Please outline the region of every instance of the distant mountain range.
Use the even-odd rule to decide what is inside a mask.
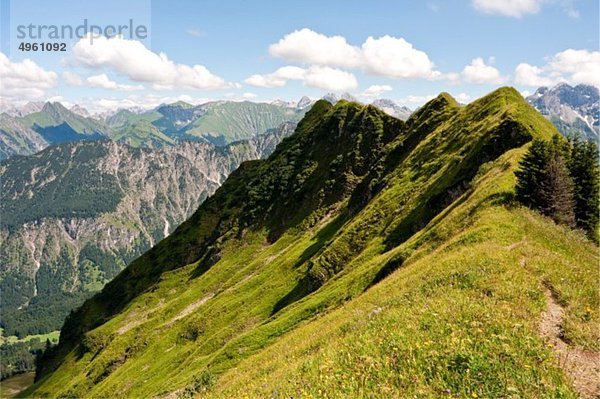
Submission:
[[[92,117],[86,109],[77,105],[69,109],[57,102],[37,103],[30,103],[20,108],[12,108],[0,115],[0,160],[15,155],[25,155],[32,154],[49,145],[88,139],[109,139],[136,147],[159,147],[163,145],[172,145],[180,141],[199,140],[221,146],[261,134],[286,122],[296,122],[303,116],[306,108],[291,108],[279,105],[262,103],[219,101],[196,106],[182,102],[162,105],[149,111],[137,112],[130,110],[123,110],[101,117]]]
[[[163,104],[151,110],[144,110],[138,107],[122,109],[109,113],[93,115],[85,108],[77,104],[68,108],[58,102],[32,102],[20,107],[11,107],[5,104],[0,119],[0,160],[15,155],[27,155],[35,153],[49,145],[88,139],[102,139],[106,138],[135,147],[159,147],[189,140],[203,140],[219,146],[226,145],[237,140],[248,139],[276,127],[285,122],[297,122],[312,105],[316,102],[305,96],[297,102],[287,102],[279,99],[269,104],[265,103],[222,101],[211,102],[197,106],[181,101],[170,104]],[[406,120],[411,112],[408,108],[399,106],[392,101],[383,99],[374,101],[374,105],[393,116]],[[334,104],[341,99],[358,102],[356,98],[347,93],[340,96],[330,93],[323,97]]]
[[[600,98],[598,88],[588,85],[578,85],[574,87],[564,83],[562,83],[552,88],[541,87],[532,95],[527,97],[527,101],[531,104],[543,115],[552,121],[559,131],[565,135],[579,133],[590,139],[597,140],[600,130]]]
[[[401,106],[397,104],[391,100],[387,99],[377,99],[372,104],[386,113],[397,118],[405,121],[409,118],[413,111],[409,108],[405,106]]]
[[[4,103],[0,108],[0,160],[15,155],[26,155],[35,153],[51,144],[89,139],[107,138],[136,147],[158,147],[188,140],[202,140],[221,146],[226,145],[236,140],[247,139],[273,128],[284,122],[297,122],[315,101],[305,96],[297,102],[278,100],[268,103],[217,101],[199,105],[194,105],[181,101],[170,104],[164,104],[150,110],[135,107],[102,114],[93,115],[82,106],[75,104],[68,109],[59,102],[31,102],[19,107],[14,107]],[[561,133],[566,135],[578,132],[591,139],[597,139],[600,127],[598,87],[586,85],[571,86],[563,83],[551,88],[541,87],[532,95],[527,97],[527,101],[555,124]],[[406,121],[413,111],[388,99],[376,99],[371,104],[392,116]],[[322,98],[335,105],[340,100],[360,102],[349,93],[340,94],[328,93]]]

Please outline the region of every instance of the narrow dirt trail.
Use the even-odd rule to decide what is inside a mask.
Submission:
[[[550,289],[546,289],[545,293],[547,304],[546,310],[542,315],[539,328],[541,334],[553,348],[560,366],[571,379],[574,387],[582,399],[600,399],[600,353],[591,351],[587,351],[572,347],[565,342],[562,338],[561,325],[563,317],[563,308],[557,301]]]

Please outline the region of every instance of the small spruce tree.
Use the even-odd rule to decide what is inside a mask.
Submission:
[[[566,225],[571,227],[575,227],[574,201],[573,188],[573,182],[562,156],[554,154],[547,162],[539,187],[538,195],[541,203],[540,211],[551,218],[557,223]]]
[[[567,166],[570,155],[568,143],[556,135],[551,141],[534,140],[520,164],[520,169],[515,173],[517,177],[516,194],[517,200],[551,218],[558,223],[575,227],[574,200],[574,184]]]

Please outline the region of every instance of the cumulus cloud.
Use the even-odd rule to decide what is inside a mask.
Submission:
[[[542,4],[545,0],[473,0],[472,4],[475,9],[481,12],[489,14],[498,14],[510,17],[519,18],[527,14],[534,14],[540,11]]]
[[[425,52],[414,48],[412,44],[402,38],[398,38],[387,35],[378,38],[368,37],[360,47],[349,44],[343,36],[327,36],[305,28],[285,35],[282,39],[269,47],[269,51],[272,56],[295,62],[312,65],[337,68],[359,68],[370,74],[400,79],[407,78],[423,78],[432,79],[440,74],[434,70],[434,65]]]
[[[81,76],[75,73],[67,71],[66,71],[62,73],[62,77],[63,81],[69,85],[74,86],[80,86],[84,85],[84,81]]]
[[[128,91],[141,90],[145,87],[141,85],[135,85],[121,84],[111,80],[109,78],[106,74],[102,74],[91,76],[85,79],[78,75],[68,71],[62,73],[63,80],[69,85],[74,86],[85,86],[95,88],[102,88],[106,89]]]
[[[304,79],[304,84],[308,86],[335,92],[347,91],[355,89],[358,85],[357,81],[354,75],[348,72],[333,68],[317,66],[313,66],[308,69]]]
[[[362,94],[362,96],[367,97],[378,97],[382,95],[383,93],[387,92],[392,91],[392,87],[388,85],[370,85]]]
[[[262,75],[258,74],[252,75],[245,80],[245,83],[253,86],[269,88],[285,86],[288,80],[301,80],[305,77],[306,70],[303,68],[292,66],[285,66],[278,69],[274,72],[270,74]]]
[[[245,83],[253,86],[262,87],[282,87],[290,80],[295,80],[302,81],[304,85],[335,92],[345,91],[355,89],[358,85],[356,78],[353,74],[339,69],[323,66],[314,65],[308,68],[303,68],[292,66],[281,67],[271,74],[266,74],[262,75],[258,74],[253,75],[245,79]]]
[[[465,93],[460,93],[454,96],[454,97],[459,103],[466,104],[470,102],[472,98],[469,94]]]
[[[127,91],[136,90],[142,90],[144,86],[138,85],[135,86],[126,84],[120,84],[114,81],[110,80],[106,74],[98,74],[100,75],[89,76],[86,80],[91,87],[95,87],[109,89],[114,89]]]
[[[573,49],[567,49],[552,56],[545,65],[539,67],[524,63],[519,64],[515,70],[515,83],[526,86],[550,86],[562,82],[566,82],[572,84],[588,84],[600,87],[600,51],[579,50]]]
[[[435,95],[432,94],[428,95],[410,95],[402,98],[397,101],[401,104],[404,104],[421,105],[431,100],[437,96]]]
[[[440,74],[434,71],[434,65],[429,59],[428,55],[424,52],[416,49],[408,42],[402,38],[396,38],[387,35],[377,39],[369,37],[362,46],[362,51],[364,60],[364,67],[366,71],[373,74],[395,78],[433,78]]]
[[[574,0],[472,0],[472,4],[475,9],[486,14],[497,14],[509,17],[520,18],[528,14],[536,14],[541,10],[542,6],[549,5],[561,8],[565,14],[571,18],[577,19],[580,15],[578,10],[574,8]]]
[[[57,82],[57,74],[52,71],[47,71],[30,59],[26,59],[20,62],[13,62],[4,54],[0,52],[0,96],[7,98],[13,98],[21,100],[26,99],[33,99],[42,97],[48,89],[56,86]]]
[[[306,28],[285,35],[278,43],[272,44],[269,48],[269,53],[273,56],[285,59],[289,61],[293,61],[305,63],[338,67],[356,67],[360,65],[361,61],[361,56],[360,49],[347,43],[346,39],[341,36],[327,36],[313,31]]]
[[[520,63],[515,70],[515,83],[520,85],[531,86],[552,86],[555,82],[551,78],[543,76],[544,71],[540,68],[526,63]]]
[[[479,57],[472,60],[471,64],[466,66],[462,71],[462,75],[465,80],[470,83],[483,84],[500,84],[506,81],[506,79],[500,75],[499,70],[492,66],[486,64],[482,58]]]
[[[600,86],[600,51],[595,51],[568,49],[556,54],[549,63],[548,68],[552,74],[566,76],[566,80],[574,84],[583,83]]]
[[[127,77],[133,81],[150,83],[155,89],[186,89],[209,90],[231,87],[235,85],[227,82],[222,78],[213,74],[203,65],[196,65],[190,66],[183,64],[178,64],[169,59],[165,53],[155,53],[146,48],[141,42],[134,40],[128,40],[121,37],[108,38],[99,36],[92,41],[87,38],[80,39],[73,48],[73,56],[77,63],[92,68],[106,68]]]

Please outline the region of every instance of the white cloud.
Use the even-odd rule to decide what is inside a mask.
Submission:
[[[246,99],[248,100],[253,99],[257,97],[257,94],[249,92],[246,92],[242,94],[242,98]]]
[[[470,102],[472,98],[469,94],[465,93],[460,93],[454,96],[454,97],[459,103],[466,104]]]
[[[62,73],[62,77],[65,83],[72,86],[80,86],[84,85],[84,80],[77,74],[72,72],[66,71]]]
[[[114,81],[110,80],[106,74],[101,74],[88,77],[85,80],[80,76],[72,72],[66,71],[62,75],[63,79],[68,85],[75,86],[85,86],[95,88],[102,88],[106,89],[128,91],[143,90],[144,86],[140,85],[135,86],[126,84],[121,84]]]
[[[414,48],[412,44],[402,38],[398,38],[387,35],[379,38],[368,37],[360,47],[349,44],[343,36],[327,36],[305,28],[285,35],[282,39],[269,47],[269,52],[273,56],[296,62],[324,67],[359,68],[371,74],[400,79],[407,78],[423,78],[432,79],[437,77],[440,73],[434,70],[434,65],[425,52]]]
[[[483,84],[500,84],[506,81],[506,79],[500,75],[499,70],[494,67],[485,64],[484,60],[480,57],[479,57],[472,60],[471,64],[466,66],[462,71],[462,75],[465,80],[470,83]]]
[[[203,65],[196,65],[190,66],[183,64],[177,64],[171,60],[163,53],[155,53],[146,48],[141,42],[134,40],[128,40],[121,37],[107,38],[103,36],[94,39],[93,43],[87,38],[80,39],[73,48],[73,56],[78,63],[92,68],[107,68],[125,76],[134,81],[151,83],[155,89],[190,89],[207,90],[233,87],[232,83],[227,83],[224,79],[213,74]]]
[[[429,60],[428,55],[424,52],[416,49],[408,42],[402,38],[396,38],[387,35],[377,39],[369,37],[362,46],[362,50],[364,58],[364,67],[366,71],[373,74],[395,78],[435,78],[439,73],[434,72],[434,64]]]
[[[303,68],[292,66],[285,66],[278,69],[273,73],[265,75],[256,74],[245,79],[245,83],[253,86],[269,88],[285,86],[288,80],[302,80],[304,77],[306,72]]]
[[[540,68],[526,63],[520,63],[515,70],[515,83],[520,85],[531,86],[552,86],[555,82],[551,79],[542,75],[544,71]]]
[[[326,36],[306,28],[285,35],[278,43],[272,44],[269,48],[269,52],[272,56],[282,58],[287,60],[312,64],[341,67],[355,67],[360,65],[361,61],[361,56],[360,49],[354,46],[349,45],[344,37],[340,36]]]
[[[318,66],[313,66],[308,69],[306,74],[304,77],[304,84],[308,86],[335,92],[341,92],[355,89],[358,85],[357,81],[354,75],[348,72],[333,68]]]
[[[540,11],[542,4],[545,0],[473,0],[472,3],[475,9],[481,12],[489,14],[498,14],[510,17],[519,18],[527,14],[534,14]]]
[[[418,106],[422,105],[427,102],[436,97],[437,96],[432,94],[430,95],[410,95],[405,97],[398,100],[398,103],[406,105],[407,104],[418,105]]]
[[[142,90],[143,86],[139,85],[135,86],[126,84],[120,84],[109,79],[106,74],[98,74],[100,75],[89,76],[86,80],[90,87],[96,87],[100,88],[122,90],[127,91],[138,90]]]
[[[588,84],[600,87],[600,51],[595,51],[568,49],[554,55],[548,60],[547,64],[540,67],[531,65],[526,63],[522,63],[517,66],[515,72],[515,83],[526,86],[550,86],[562,82],[566,82],[572,84]]]
[[[0,96],[7,98],[14,98],[19,100],[40,98],[45,94],[47,90],[57,85],[57,73],[45,70],[30,59],[26,59],[20,62],[13,62],[9,60],[7,56],[0,52]]]
[[[539,12],[543,6],[549,5],[561,8],[565,14],[571,18],[577,19],[580,15],[578,10],[574,8],[574,0],[472,0],[472,4],[475,9],[486,14],[497,14],[515,18],[520,18],[528,14],[535,14]]]
[[[392,91],[392,87],[388,85],[372,85],[366,89],[361,95],[365,97],[378,97],[382,95],[383,93],[387,92]]]
[[[308,68],[303,68],[292,66],[284,66],[270,74],[261,75],[257,74],[251,76],[245,79],[245,83],[253,86],[262,87],[282,87],[290,80],[296,80],[303,81],[304,85],[330,91],[339,92],[355,89],[358,85],[356,78],[353,74],[339,69],[321,66],[312,66]]]
[[[600,51],[595,51],[568,49],[567,50],[557,53],[549,63],[548,68],[552,74],[566,76],[566,80],[574,84],[582,83],[600,86]]]

